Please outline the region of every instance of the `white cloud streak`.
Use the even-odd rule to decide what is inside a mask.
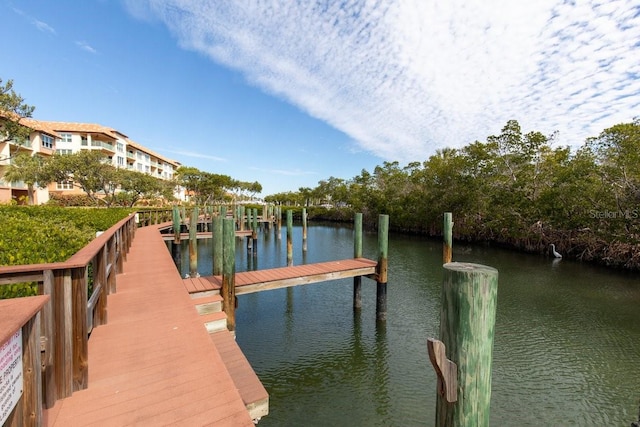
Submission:
[[[257,171],[269,173],[270,174],[288,176],[298,176],[317,175],[317,172],[309,171],[305,171],[298,169],[293,170],[277,169],[267,169],[251,167],[249,169]]]
[[[169,153],[176,154],[187,157],[198,158],[213,160],[219,162],[227,162],[228,159],[220,157],[204,154],[197,152],[190,151],[178,150],[158,149],[161,151]]]
[[[131,13],[144,20],[160,19],[173,32],[183,48],[205,53],[215,61],[242,72],[249,82],[269,93],[282,98],[351,136],[364,149],[389,160],[414,160],[427,157],[438,148],[462,146],[498,133],[507,120],[517,119],[525,131],[534,130],[549,134],[559,130],[562,145],[578,145],[611,125],[630,120],[640,112],[640,4],[633,0],[540,0],[533,2],[516,2],[509,0],[453,0],[446,2],[414,0],[350,0],[343,2],[242,1],[196,0],[129,0]]]
[[[55,29],[46,23],[33,17],[28,15],[22,10],[15,7],[11,9],[17,14],[25,18],[41,32],[48,33],[52,35],[56,35]]]
[[[81,49],[87,52],[92,54],[96,54],[97,52],[98,51],[86,42],[84,41],[76,41],[75,44]]]
[[[50,34],[55,35],[56,33],[55,29],[50,26],[46,23],[42,21],[34,19],[32,22],[36,27],[36,28],[42,32],[45,32]]]

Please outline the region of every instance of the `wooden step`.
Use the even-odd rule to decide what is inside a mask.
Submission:
[[[199,315],[205,315],[222,311],[222,304],[223,298],[218,294],[208,296],[199,298],[194,298],[195,307]]]
[[[256,422],[262,417],[268,415],[269,409],[269,395],[238,345],[232,333],[225,331],[209,334],[220,355],[251,417]]]
[[[227,331],[227,318],[226,313],[222,312],[215,312],[201,316],[203,323],[209,334],[221,331]]]

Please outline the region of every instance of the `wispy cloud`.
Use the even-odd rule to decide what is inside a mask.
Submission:
[[[38,30],[55,35],[56,33],[55,29],[50,26],[46,23],[42,21],[35,19],[32,21]]]
[[[76,41],[75,44],[81,49],[92,54],[96,54],[97,52],[98,51],[86,42],[84,41]]]
[[[195,0],[128,0],[136,16],[162,20],[178,39],[181,47],[205,53],[218,62],[241,71],[251,83],[295,105],[352,137],[361,147],[386,159],[414,160],[428,157],[436,148],[460,146],[499,132],[508,119],[517,119],[525,131],[536,130],[549,134],[559,130],[561,144],[577,145],[611,125],[632,119],[640,110],[640,4],[633,0],[586,1],[544,0],[533,2],[452,0],[447,2],[406,1],[402,2],[349,0],[345,2],[227,2]]]
[[[224,158],[200,153],[191,151],[177,150],[161,149],[157,149],[160,151],[179,155],[187,157],[200,158],[222,162],[228,162],[228,159]]]
[[[270,174],[288,176],[298,176],[317,175],[318,173],[316,172],[297,169],[293,170],[277,169],[268,169],[253,167],[249,167],[248,169],[256,171],[265,172]]]
[[[54,35],[56,35],[55,29],[46,23],[31,16],[30,16],[22,10],[17,8],[13,8],[13,11],[17,14],[25,18],[40,31]]]

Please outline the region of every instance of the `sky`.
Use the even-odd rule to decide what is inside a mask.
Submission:
[[[578,147],[614,124],[630,122],[640,114],[640,3],[636,0],[540,0],[523,2],[510,0],[347,0],[335,1],[253,0],[0,0],[0,80],[14,79],[14,90],[36,109],[32,117],[41,120],[94,123],[112,127],[159,154],[191,167],[263,185],[262,196],[316,186],[331,177],[348,180],[387,162],[423,162],[441,148],[458,148],[499,133],[508,120],[517,119],[524,132],[537,131],[549,136],[557,131],[556,145]]]

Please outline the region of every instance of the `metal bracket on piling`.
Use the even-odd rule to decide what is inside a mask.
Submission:
[[[438,378],[438,392],[445,397],[447,402],[452,403],[457,401],[457,364],[446,358],[445,345],[440,341],[429,337],[427,344],[429,357]]]

